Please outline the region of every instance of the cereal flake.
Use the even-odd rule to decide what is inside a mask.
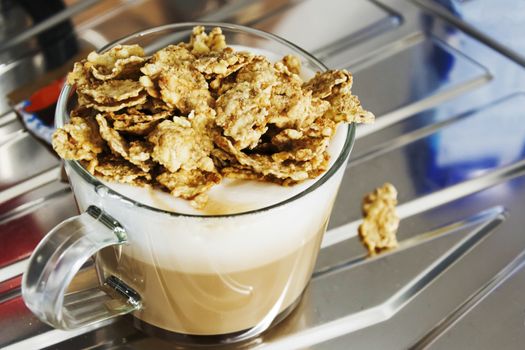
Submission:
[[[362,223],[359,227],[359,235],[362,241],[368,250],[370,255],[373,255],[384,250],[394,248],[398,246],[396,235],[399,225],[399,217],[396,212],[397,198],[397,190],[391,183],[386,183],[382,186],[377,188],[372,192],[368,194],[364,197],[362,206],[364,218]]]

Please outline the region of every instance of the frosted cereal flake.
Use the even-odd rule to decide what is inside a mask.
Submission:
[[[217,115],[216,118],[216,124],[222,128],[225,135],[231,137],[236,143],[237,149],[254,148],[258,143],[260,138],[266,132],[268,109],[265,107],[269,105],[270,90],[268,88],[263,90],[253,86],[247,82],[243,82],[237,84],[218,98],[216,104]]]

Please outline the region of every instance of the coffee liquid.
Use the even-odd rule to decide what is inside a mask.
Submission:
[[[99,253],[98,262],[107,275],[114,275],[125,281],[142,296],[143,307],[133,315],[146,323],[172,332],[197,335],[211,335],[226,334],[246,330],[255,326],[266,317],[272,319],[299,298],[311,275],[325,228],[324,224],[313,234],[304,235],[311,238],[291,253],[260,266],[244,270],[221,272],[218,265],[215,273],[190,273],[177,270],[177,265],[170,268],[159,267],[153,254],[153,264],[122,255],[118,248],[109,247]]]

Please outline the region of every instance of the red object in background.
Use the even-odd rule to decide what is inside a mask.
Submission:
[[[0,295],[3,295],[12,291],[19,288],[21,284],[22,275],[20,275],[5,281],[1,282],[0,283]]]
[[[14,219],[4,224],[0,225],[0,241],[4,243],[0,247],[0,268],[11,264],[28,257],[45,234],[37,221],[23,215],[22,217]]]
[[[40,89],[31,95],[29,99],[29,105],[24,109],[28,112],[35,112],[49,107],[50,106],[55,104],[58,99],[61,89],[63,86],[66,78],[61,78]]]

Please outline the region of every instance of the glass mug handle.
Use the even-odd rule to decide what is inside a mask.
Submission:
[[[115,276],[108,277],[100,286],[74,293],[66,294],[67,289],[75,276],[86,262],[97,252],[103,248],[127,243],[126,231],[117,221],[96,206],[91,206],[83,213],[64,221],[51,230],[38,245],[30,258],[28,268],[22,278],[22,295],[26,306],[44,322],[56,328],[63,329],[74,329],[140,309],[141,305],[140,295]]]

